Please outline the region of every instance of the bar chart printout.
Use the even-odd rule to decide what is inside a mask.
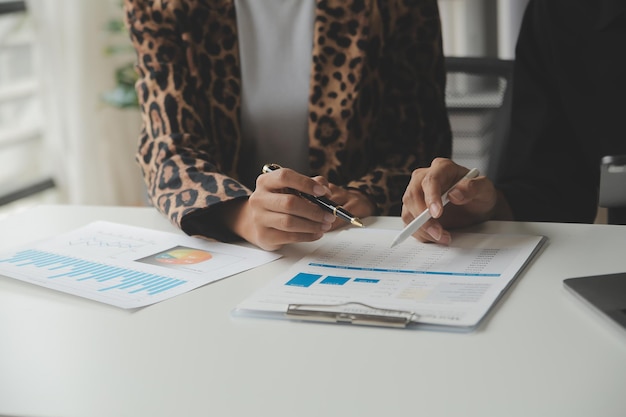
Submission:
[[[107,222],[94,222],[84,227],[50,239],[0,254],[0,274],[12,278],[124,308],[137,308],[161,301],[209,283],[277,259],[280,255],[255,249],[215,242],[211,242],[187,236]]]
[[[351,229],[342,232],[329,242],[301,260],[285,273],[245,300],[233,312],[237,316],[289,317],[294,308],[301,313],[296,318],[302,318],[303,311],[314,316],[317,312],[325,321],[334,314],[343,321],[347,317],[363,317],[369,315],[396,315],[410,318],[410,322],[422,327],[435,326],[452,330],[473,330],[545,241],[543,236],[464,233],[454,233],[451,245],[446,246],[420,242],[411,238],[392,248],[391,243],[397,231],[367,229],[363,230]]]

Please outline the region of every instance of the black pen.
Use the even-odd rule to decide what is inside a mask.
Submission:
[[[363,227],[361,220],[350,213],[341,206],[329,199],[322,196],[318,197],[302,192],[295,190],[291,190],[295,193],[300,196],[321,207],[336,216],[358,227]],[[265,164],[262,169],[262,173],[268,173],[279,169],[282,167],[277,164]]]

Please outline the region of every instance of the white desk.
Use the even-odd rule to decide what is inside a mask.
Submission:
[[[476,332],[464,334],[238,318],[231,318],[230,309],[319,243],[295,245],[284,250],[285,258],[140,310],[130,312],[0,276],[0,416],[122,417],[193,416],[457,416],[579,416],[626,417],[626,332],[586,306],[563,288],[562,280],[567,277],[626,271],[626,227],[618,226],[492,222],[474,229],[487,232],[515,232],[547,235],[551,240]],[[0,221],[0,250],[76,228],[94,220],[100,219],[170,231],[177,230],[152,208],[41,206]],[[399,218],[380,218],[366,223],[401,228]]]

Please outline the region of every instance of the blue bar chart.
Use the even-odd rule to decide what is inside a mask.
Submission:
[[[25,273],[33,269],[38,269],[40,275],[50,280],[70,280],[84,282],[90,281],[97,286],[95,290],[100,292],[113,291],[120,291],[132,294],[143,292],[149,295],[154,295],[164,292],[187,282],[180,279],[113,266],[33,249],[27,249],[16,253],[11,257],[4,259],[0,259],[0,263],[8,263]]]
[[[10,278],[122,308],[137,308],[163,301],[204,285],[276,259],[280,255],[256,249],[199,239],[194,237],[102,221],[96,221],[70,231],[0,253],[0,279]]]

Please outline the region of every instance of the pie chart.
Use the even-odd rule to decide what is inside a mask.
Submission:
[[[211,253],[202,250],[189,248],[179,248],[167,251],[160,254],[155,257],[156,261],[160,263],[174,265],[187,265],[200,263],[211,259],[212,257]]]

